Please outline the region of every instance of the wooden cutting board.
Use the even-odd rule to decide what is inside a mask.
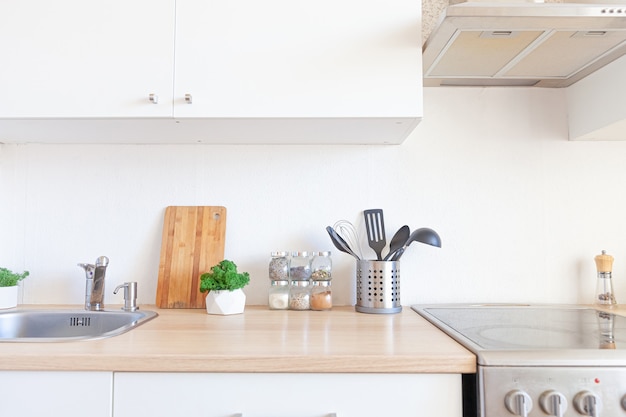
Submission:
[[[217,264],[224,259],[224,253],[226,222],[226,208],[219,206],[168,206],[165,211],[158,279],[156,303],[159,308],[205,308],[205,299],[206,293],[199,292],[200,275],[209,271],[211,267]]]

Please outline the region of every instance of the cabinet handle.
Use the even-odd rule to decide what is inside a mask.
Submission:
[[[190,94],[185,94],[185,100],[187,104],[192,104],[192,95]]]
[[[154,104],[158,104],[158,95],[154,94],[150,94],[149,97],[150,102],[152,102]]]

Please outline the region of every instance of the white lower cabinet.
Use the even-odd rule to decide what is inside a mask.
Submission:
[[[23,417],[43,416],[52,417],[110,417],[112,410],[112,384],[113,374],[109,372],[57,372],[35,371],[0,371],[0,416]]]
[[[193,417],[415,417],[421,416],[462,417],[461,376],[457,374],[337,374],[193,373],[122,373],[98,372],[0,371],[0,416],[23,417],[39,416],[60,417],[135,417],[139,416],[164,417],[178,416]]]
[[[386,417],[416,417],[421,416],[458,417],[462,416],[461,376],[457,374],[340,374],[186,373],[114,373],[114,417],[160,416],[213,417]]]

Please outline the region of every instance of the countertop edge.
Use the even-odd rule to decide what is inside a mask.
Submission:
[[[456,374],[476,372],[476,357],[470,352],[409,308],[398,314],[365,314],[356,312],[349,306],[335,308],[328,312],[308,312],[272,311],[263,306],[247,306],[243,315],[225,317],[208,315],[199,310],[169,310],[147,305],[140,308],[158,312],[158,317],[124,334],[105,339],[46,343],[42,342],[0,342],[0,371],[94,371],[117,372],[191,372],[222,373],[339,373]],[[36,305],[17,308],[76,308],[76,306],[56,306]]]
[[[204,358],[200,360],[195,356],[186,357],[178,356],[167,358],[160,356],[121,357],[117,356],[97,358],[102,364],[93,363],[94,357],[88,356],[70,355],[66,357],[27,357],[22,355],[3,356],[0,360],[0,371],[96,371],[119,372],[195,372],[218,373],[390,373],[408,374],[476,373],[476,362],[474,357],[470,358],[464,357],[452,358],[433,364],[431,359],[426,358],[422,361],[417,361],[412,357],[405,360],[398,358],[390,360],[380,356],[359,357],[356,361],[353,356],[322,358],[308,356],[296,357],[287,357],[282,360],[277,360],[273,357],[235,358]],[[363,366],[364,361],[369,362],[373,365]]]

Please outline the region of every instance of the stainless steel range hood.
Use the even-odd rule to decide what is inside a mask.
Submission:
[[[423,46],[424,86],[520,86],[567,87],[626,53],[626,0],[620,0],[622,4],[559,3],[499,2],[466,1],[448,6]]]

